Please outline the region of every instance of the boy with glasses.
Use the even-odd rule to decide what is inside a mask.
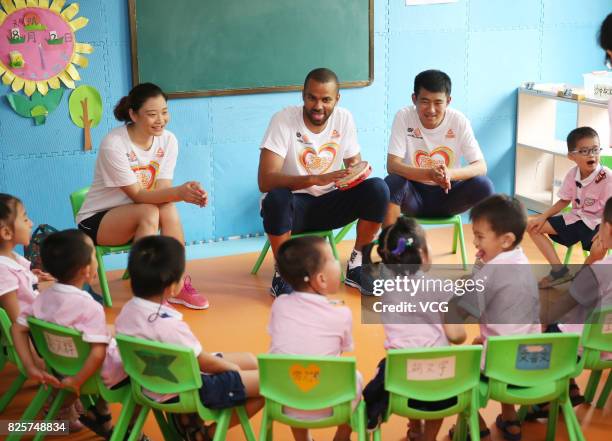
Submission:
[[[612,195],[612,171],[599,163],[599,156],[601,151],[599,137],[596,131],[589,127],[580,127],[571,131],[567,138],[568,158],[577,164],[566,175],[558,194],[559,200],[542,214],[531,219],[528,225],[528,232],[538,248],[552,266],[550,273],[540,281],[539,288],[546,288],[566,282],[572,278],[568,268],[562,264],[554,249],[552,241],[568,247],[580,242],[584,250],[590,251],[590,255],[584,263],[589,264],[605,257],[606,251],[596,239],[605,204]],[[557,214],[567,207],[571,202],[571,211],[563,214]]]

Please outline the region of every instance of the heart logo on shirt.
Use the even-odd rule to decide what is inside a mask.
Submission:
[[[153,161],[148,164],[150,165],[140,166],[136,166],[131,168],[135,174],[137,178],[138,184],[144,189],[148,190],[152,188],[155,183],[157,173],[159,169],[159,164]]]
[[[326,143],[318,148],[318,151],[311,147],[304,147],[301,152],[299,158],[302,165],[307,171],[309,174],[318,175],[326,172],[330,168],[333,163],[339,148],[338,144],[334,143]]]
[[[312,364],[306,367],[304,367],[298,364],[295,364],[289,368],[289,374],[294,384],[303,392],[308,392],[318,385],[320,381],[320,370],[319,366]]]
[[[453,150],[445,146],[438,146],[430,152],[419,150],[414,154],[414,164],[421,168],[432,168],[436,165],[446,165],[447,167],[453,162],[454,156]]]

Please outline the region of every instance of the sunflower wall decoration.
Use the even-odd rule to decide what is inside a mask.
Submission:
[[[80,10],[76,2],[64,8],[66,0],[0,0],[0,75],[4,84],[10,86],[15,93],[23,90],[28,97],[37,92],[45,97],[50,89],[59,89],[62,85],[67,88],[75,89],[75,81],[81,80],[76,66],[83,68],[88,65],[88,60],[80,54],[91,54],[94,48],[89,44],[76,42],[75,32],[87,25],[89,19],[82,17],[75,18]]]

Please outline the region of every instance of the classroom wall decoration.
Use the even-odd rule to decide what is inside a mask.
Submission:
[[[21,116],[27,118],[33,118],[35,125],[41,125],[45,123],[47,117],[59,104],[63,95],[64,89],[60,88],[58,89],[50,90],[46,95],[42,95],[39,91],[33,93],[30,99],[28,97],[15,93],[7,94],[7,99],[12,109]]]
[[[84,144],[83,149],[87,151],[92,149],[91,132],[91,128],[98,125],[102,117],[103,108],[100,93],[94,87],[87,85],[82,85],[77,88],[71,93],[69,101],[69,108],[70,116],[74,124],[84,129]]]
[[[75,87],[75,82],[81,79],[75,66],[86,67],[89,60],[80,54],[90,54],[93,50],[91,45],[77,42],[74,33],[87,25],[88,19],[81,17],[75,18],[79,11],[78,3],[73,3],[64,9],[65,0],[0,0],[0,75],[4,84],[10,86],[14,92],[24,91],[27,96],[32,96],[36,90],[42,95],[46,95],[49,89],[59,89],[61,85],[71,89]]]

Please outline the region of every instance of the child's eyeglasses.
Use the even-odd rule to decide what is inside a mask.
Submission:
[[[585,156],[598,155],[603,149],[599,147],[592,147],[594,148],[589,148],[577,150],[570,152],[572,154],[576,154],[581,156]]]

